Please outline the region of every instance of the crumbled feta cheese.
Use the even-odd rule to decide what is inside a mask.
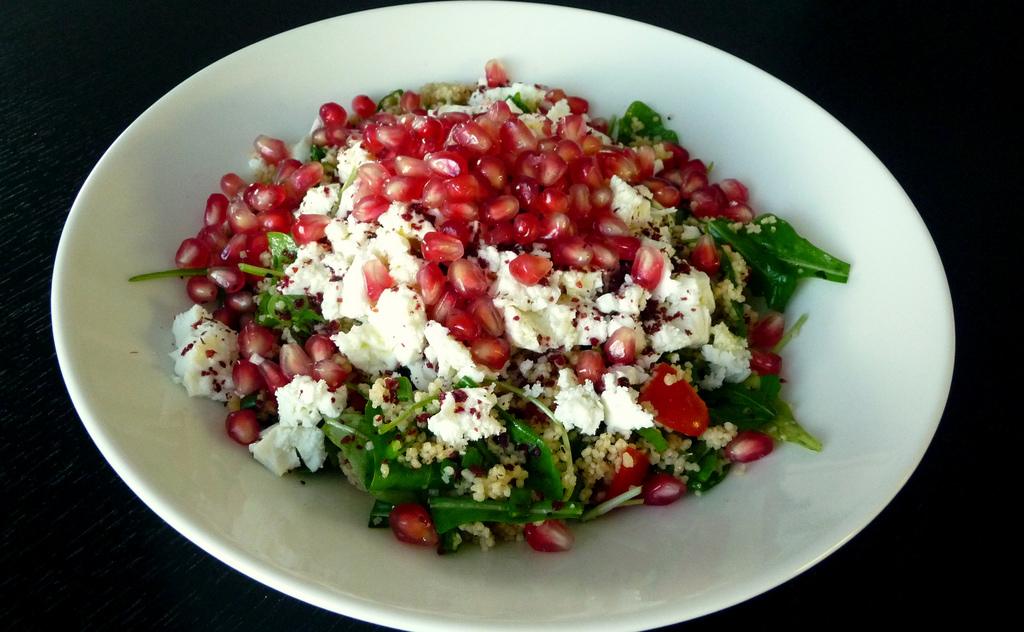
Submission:
[[[175,350],[170,354],[174,361],[174,381],[183,384],[190,398],[200,396],[224,402],[234,387],[231,375],[231,369],[238,355],[237,333],[213,318],[202,306],[196,305],[175,317],[171,330],[175,340]]]
[[[374,159],[363,148],[360,142],[353,140],[345,150],[338,152],[337,159],[337,175],[338,179],[341,183],[345,183],[348,179],[353,171],[363,164],[370,162]]]
[[[545,124],[549,123],[544,115],[537,113],[526,113],[520,115],[519,118],[539,139],[547,136],[550,134],[545,133]]]
[[[326,451],[324,445],[324,436],[321,430],[315,427],[286,427],[279,423],[271,426],[262,431],[258,440],[248,446],[254,458],[272,472],[279,476],[300,466],[300,459],[313,472],[321,468],[326,459]]]
[[[607,374],[602,377],[604,389],[600,397],[604,410],[605,422],[608,432],[621,434],[627,436],[636,429],[653,426],[654,421],[653,415],[637,404],[637,392],[630,387],[618,385],[616,376]]]
[[[426,315],[422,300],[411,288],[401,286],[386,290],[381,294],[375,307],[368,311],[365,322],[350,329],[348,333],[340,332],[331,338],[354,366],[367,373],[374,374],[408,365],[419,359],[425,344]]]
[[[500,300],[495,298],[495,305],[503,309],[506,332],[506,336],[512,345],[533,351],[540,352],[559,347],[569,349],[576,344],[578,337],[573,321],[576,313],[569,305],[554,304],[540,311],[524,311],[512,306],[500,304]]]
[[[435,368],[437,375],[448,380],[452,380],[462,377],[469,377],[478,382],[483,381],[488,374],[485,369],[477,366],[474,362],[467,347],[455,339],[450,335],[448,329],[436,321],[428,321],[425,328],[425,336],[427,343],[424,353],[425,357]]]
[[[570,298],[591,299],[603,288],[603,273],[599,271],[586,272],[573,270],[557,270],[550,273],[551,284],[559,286],[564,289],[564,294]]]
[[[575,319],[576,325],[576,337],[575,346],[595,346],[605,341],[609,334],[608,322],[600,312],[591,304],[584,304],[578,307]]]
[[[396,283],[403,284],[413,284],[416,279],[416,275],[424,262],[410,253],[410,241],[396,232],[379,232],[377,237],[368,244],[366,251],[376,256],[386,264],[389,274]]]
[[[632,227],[646,226],[651,220],[651,203],[635,188],[616,175],[612,175],[610,185],[613,194],[612,209],[622,220]]]
[[[496,401],[492,388],[460,388],[443,394],[440,404],[440,410],[427,420],[428,429],[440,439],[461,452],[465,451],[468,442],[503,433],[505,429],[495,417],[492,411]]]
[[[535,85],[516,82],[504,87],[489,88],[481,91],[474,91],[469,98],[469,106],[485,107],[497,101],[508,99],[518,94],[521,101],[533,109],[545,98],[546,90]],[[481,86],[487,86],[484,81]]]
[[[304,214],[333,215],[338,206],[340,195],[340,185],[336,183],[313,187],[308,190],[302,200],[299,207],[295,212],[296,217]]]
[[[350,262],[366,249],[366,245],[370,239],[374,229],[372,225],[358,221],[353,218],[342,219],[338,217],[329,223],[324,231],[331,245],[333,253],[345,261]]]
[[[365,320],[371,308],[367,291],[365,278],[363,270],[365,265],[377,257],[365,252],[357,255],[346,272],[341,283],[340,304],[337,312],[343,317],[354,319]]]
[[[559,373],[558,384],[559,389],[555,399],[554,417],[568,430],[576,428],[585,434],[591,435],[595,434],[598,427],[605,417],[605,410],[594,388],[594,384],[589,380],[580,386],[571,369],[561,369]]]
[[[718,426],[709,426],[699,438],[706,442],[709,448],[714,449],[720,449],[725,447],[737,434],[737,426],[730,422],[726,422],[722,425]]]
[[[281,293],[288,295],[307,295],[312,296],[323,295],[331,283],[332,271],[324,265],[325,249],[316,242],[312,242],[299,247],[297,251],[295,261],[284,269],[286,277],[279,282],[278,288]]]
[[[604,313],[616,313],[626,315],[639,315],[645,307],[647,301],[651,295],[646,289],[634,283],[630,277],[623,284],[616,293],[607,293],[598,297],[596,303],[598,309]]]
[[[623,378],[627,380],[630,385],[638,385],[646,383],[651,377],[637,366],[631,365],[614,365],[607,369],[606,373],[612,375],[617,381]]]
[[[277,389],[275,395],[280,425],[284,427],[314,427],[325,418],[335,418],[339,416],[347,403],[347,392],[344,388],[332,393],[324,380],[313,380],[310,376],[297,375],[287,384]]]
[[[667,257],[662,277],[652,294],[652,298],[660,302],[658,313],[659,321],[651,336],[652,348],[660,354],[684,348],[691,348],[706,344],[710,337],[711,315],[715,306],[714,296],[707,274],[693,269],[690,273],[674,275]]]
[[[566,99],[561,99],[550,108],[547,113],[547,117],[554,123],[556,123],[565,117],[571,115],[571,109]]]
[[[377,219],[382,231],[395,233],[407,239],[416,239],[422,241],[425,235],[435,230],[433,224],[420,213],[409,208],[408,204],[400,202],[393,202],[387,211]]]
[[[751,354],[747,347],[747,341],[735,335],[730,331],[725,323],[719,323],[710,329],[713,337],[712,344],[705,344],[701,349],[701,354],[710,365],[710,373],[699,383],[703,388],[712,389],[720,387],[724,382],[737,383],[741,382],[749,376],[750,372],[749,366]]]
[[[495,304],[499,306],[510,305],[523,310],[534,311],[542,310],[557,302],[562,293],[556,284],[550,285],[545,281],[532,285],[526,285],[519,282],[511,273],[508,264],[519,255],[510,251],[500,251],[492,245],[479,249],[478,256],[482,267],[496,274],[496,279],[491,288],[491,293],[495,298]],[[546,252],[541,256],[550,256]]]

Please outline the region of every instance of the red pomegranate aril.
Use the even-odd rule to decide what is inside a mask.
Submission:
[[[481,325],[483,332],[490,336],[497,337],[502,336],[505,331],[504,321],[502,315],[495,306],[489,296],[480,296],[471,302],[468,307],[468,311],[477,321]]]
[[[568,267],[578,269],[584,269],[589,266],[593,257],[593,252],[587,243],[581,237],[573,237],[560,242],[553,246],[553,251],[554,261],[559,264]]]
[[[397,153],[403,152],[411,145],[412,139],[410,132],[400,125],[382,125],[375,128],[374,139],[384,148]]]
[[[403,92],[399,100],[399,105],[404,112],[411,112],[420,109],[421,103],[420,95],[416,92],[407,90],[408,91]]]
[[[781,313],[774,311],[768,311],[757,320],[750,328],[748,338],[751,347],[768,349],[772,348],[779,343],[783,336],[784,330],[784,318]]]
[[[432,547],[438,544],[439,538],[428,510],[421,505],[409,503],[396,505],[389,514],[389,524],[396,538],[403,542],[415,545]]]
[[[663,159],[664,164],[666,169],[674,168],[684,165],[689,159],[689,154],[687,150],[679,145],[665,140],[662,144],[663,149],[671,154],[671,157]]]
[[[589,244],[593,254],[592,266],[606,270],[614,270],[618,268],[619,262],[619,257],[612,249],[602,243],[595,242]]]
[[[238,268],[218,266],[210,268],[207,275],[210,280],[228,293],[232,293],[240,291],[245,285],[245,276]]]
[[[532,130],[519,118],[511,118],[502,125],[499,132],[499,137],[502,149],[505,153],[513,156],[525,151],[533,151],[537,149],[537,139]]]
[[[750,206],[744,203],[731,203],[721,211],[720,215],[728,219],[733,222],[748,223],[754,219],[754,213]]]
[[[259,222],[257,216],[253,212],[246,204],[239,201],[234,201],[229,205],[228,212],[228,224],[234,234],[245,234],[255,232],[259,230]]]
[[[577,96],[568,96],[566,99],[571,111],[575,115],[581,115],[589,112],[589,103],[587,100]]]
[[[421,178],[425,179],[431,176],[433,172],[425,161],[411,156],[400,155],[395,157],[394,161],[395,173],[399,176]]]
[[[240,356],[245,359],[249,359],[253,354],[265,358],[275,355],[276,338],[273,332],[269,329],[252,322],[243,326],[238,336],[238,344]]]
[[[266,163],[274,165],[283,160],[289,158],[289,151],[287,146],[283,141],[264,135],[259,135],[254,142],[254,146],[257,152]]]
[[[664,255],[658,250],[651,246],[641,246],[636,252],[631,271],[631,275],[636,283],[647,290],[652,291],[658,286],[665,270],[666,262]]]
[[[568,213],[570,206],[570,200],[569,195],[562,191],[554,189],[545,189],[541,194],[538,202],[538,206],[541,211],[545,213]]]
[[[336,347],[329,337],[321,334],[314,334],[309,337],[304,346],[304,350],[312,361],[317,362],[327,359],[331,359],[337,351]]]
[[[774,445],[772,438],[763,432],[752,430],[745,430],[739,432],[725,447],[723,451],[724,456],[731,462],[745,463],[757,460],[772,452]]]
[[[315,362],[313,369],[312,376],[314,379],[323,380],[327,385],[330,390],[334,390],[342,386],[351,373],[351,368],[347,368],[340,365],[333,359],[324,359]]]
[[[250,313],[256,310],[256,305],[251,292],[245,291],[241,291],[226,295],[224,303],[230,309],[240,314],[245,313]]]
[[[623,151],[618,150],[614,151],[607,150],[598,152],[597,157],[602,172],[609,177],[616,175],[621,179],[631,184],[637,181],[640,173],[635,160],[629,155]]]
[[[334,102],[326,102],[319,109],[319,115],[321,120],[325,126],[332,126],[343,127],[346,125],[348,117],[347,111],[340,105]]]
[[[238,325],[240,315],[232,310],[224,306],[221,306],[213,311],[211,315],[212,319],[219,322],[232,329],[236,329]]]
[[[583,116],[579,114],[572,114],[561,119],[558,123],[557,130],[558,134],[563,140],[573,142],[580,146],[581,152],[586,153],[582,146],[588,136],[587,124]]]
[[[564,176],[568,169],[567,163],[555,153],[544,154],[539,166],[538,177],[539,184],[546,187],[554,185],[557,182]]]
[[[219,287],[207,278],[199,275],[194,277],[190,277],[186,283],[186,290],[187,294],[192,301],[197,304],[207,303],[213,301],[217,296],[219,291]]]
[[[482,223],[480,226],[480,239],[487,245],[511,245],[516,243],[516,235],[511,221],[505,221],[496,223]]]
[[[261,373],[256,365],[246,359],[238,359],[232,368],[232,380],[236,394],[243,397],[252,393],[257,392],[265,387],[265,383]]]
[[[243,254],[247,254],[246,250],[249,242],[249,237],[260,233],[250,234],[251,235],[241,234],[233,235],[222,250],[219,255],[221,262],[235,264],[239,262]]]
[[[782,357],[777,354],[769,351],[765,351],[758,349],[751,350],[751,357],[749,365],[751,370],[760,375],[778,375],[781,370]]]
[[[623,326],[614,331],[604,344],[604,353],[610,364],[631,364],[636,360],[637,332],[631,328]]]
[[[485,68],[485,76],[488,88],[494,88],[504,86],[508,84],[509,80],[505,67],[500,60],[494,59],[486,61]]]
[[[536,181],[531,178],[518,178],[513,186],[513,193],[520,203],[520,209],[530,210],[534,210],[535,206],[540,194],[540,188]]]
[[[437,230],[442,233],[449,235],[458,239],[462,242],[464,246],[468,245],[473,239],[473,231],[469,223],[461,219],[450,219],[443,222],[437,226]]]
[[[441,296],[429,312],[432,319],[442,323],[446,322],[448,315],[456,308],[459,301],[458,295],[446,284]]]
[[[375,304],[384,291],[396,285],[385,264],[378,259],[374,258],[364,264],[362,269],[368,297],[371,304]]]
[[[552,261],[546,257],[530,254],[521,254],[508,263],[510,273],[516,280],[525,285],[533,285],[538,283],[549,273],[553,266]]]
[[[473,121],[468,121],[458,124],[453,127],[450,137],[452,141],[465,148],[480,154],[486,153],[494,146],[494,141],[484,128],[480,124]]]
[[[244,409],[231,412],[227,415],[225,424],[227,433],[233,440],[242,445],[248,445],[253,443],[259,439],[260,432],[260,428],[255,411],[251,409]]]
[[[269,254],[269,240],[265,233],[253,233],[246,236],[246,244],[244,252],[240,253],[240,260],[250,262],[255,262],[256,265],[267,265],[270,261],[263,261],[264,252]]]
[[[293,222],[293,217],[291,213],[283,210],[275,210],[261,213],[257,217],[260,229],[265,232],[278,232],[287,233],[290,229]]]
[[[590,199],[590,190],[585,184],[574,184],[569,187],[568,193],[569,203],[569,209],[573,217],[578,220],[589,217],[592,209],[592,205]]]
[[[365,119],[368,118],[374,114],[377,108],[376,103],[366,95],[357,95],[353,100],[351,104],[353,112],[361,118]]]
[[[424,303],[428,306],[434,305],[440,298],[445,288],[445,276],[438,263],[425,263],[417,273],[417,280]]]
[[[600,187],[593,189],[591,193],[591,203],[594,208],[602,208],[609,209],[613,199],[613,193],[609,186],[600,186]]]
[[[358,220],[364,222],[374,222],[389,209],[391,203],[385,195],[376,194],[372,194],[363,197],[356,201],[353,207],[352,216]]]
[[[302,347],[296,344],[283,344],[280,353],[280,368],[289,379],[293,378],[298,375],[308,376],[312,374],[313,367],[313,363]]]
[[[274,184],[281,184],[297,170],[303,164],[299,161],[292,158],[288,158],[278,162],[273,179]]]
[[[349,138],[354,132],[348,128],[339,126],[329,125],[322,129],[314,131],[311,140],[314,145],[335,146],[343,146],[347,144]]]
[[[664,208],[674,208],[680,204],[682,197],[678,188],[669,184],[666,184],[653,192],[654,200]]]
[[[293,191],[299,194],[303,194],[311,188],[319,184],[323,178],[323,165],[319,162],[309,162],[301,166],[292,173],[285,184],[285,188]]]
[[[434,231],[425,235],[421,248],[422,255],[427,261],[434,262],[453,262],[464,256],[464,247],[463,242],[454,237],[440,232]]]
[[[285,374],[278,364],[269,360],[264,360],[257,365],[267,387],[268,391],[272,394],[278,389],[288,384],[290,380]]]
[[[316,214],[302,214],[291,228],[292,236],[297,244],[301,245],[318,241],[324,238],[326,229],[331,220],[329,216]]]
[[[440,120],[434,117],[422,116],[416,116],[411,125],[411,130],[415,138],[419,140],[422,146],[426,148],[424,154],[437,151],[444,142],[447,132]]]
[[[587,135],[580,141],[581,148],[586,156],[596,156],[598,152],[602,150],[604,146],[602,141],[598,137],[591,135]],[[594,129],[598,129],[600,131],[596,126]]]
[[[234,173],[226,173],[220,180],[220,188],[224,195],[229,198],[232,198],[244,190],[247,185],[244,179]]]
[[[566,98],[566,94],[564,90],[560,88],[554,88],[546,92],[543,99],[552,105]]]
[[[484,196],[484,190],[480,182],[473,173],[466,173],[461,175],[450,178],[445,183],[446,199],[450,202],[477,202]]]
[[[509,220],[516,216],[519,211],[519,202],[517,198],[511,195],[503,195],[492,199],[485,203],[483,210],[483,214],[484,218],[491,222],[500,222]]]
[[[591,156],[584,156],[569,162],[569,176],[572,182],[585,185],[592,189],[604,186],[604,179],[596,159]]]
[[[565,523],[559,520],[548,520],[541,523],[532,523],[524,526],[524,536],[528,544],[535,550],[541,552],[560,552],[570,550],[574,542],[574,536]]]
[[[642,494],[645,505],[656,506],[663,506],[673,503],[681,498],[686,493],[686,485],[679,479],[667,473],[661,472],[651,476],[643,483]]]
[[[692,250],[688,259],[689,263],[694,267],[710,276],[717,274],[720,269],[721,263],[720,256],[714,240],[710,235],[702,235],[697,241]]]
[[[272,184],[255,183],[248,186],[243,193],[243,201],[253,210],[259,212],[263,212],[275,209],[285,201],[286,195],[284,188],[280,185]]]
[[[482,156],[476,164],[476,171],[494,190],[500,191],[504,189],[508,181],[507,169],[504,162],[496,156]]]
[[[425,183],[422,196],[422,203],[428,207],[436,209],[441,207],[445,200],[447,193],[444,180],[438,177],[432,177]]]
[[[181,243],[176,253],[175,258],[176,267],[186,269],[205,268],[210,258],[210,250],[204,242],[196,238],[186,238]]]
[[[546,241],[554,241],[575,235],[575,225],[571,219],[565,213],[552,213],[541,217],[541,232],[540,239]]]
[[[564,139],[557,142],[554,149],[555,154],[559,156],[567,165],[584,157],[583,152],[578,143],[571,140]]]
[[[611,211],[605,211],[595,214],[594,225],[595,230],[600,234],[606,236],[628,236],[630,233],[627,223]]]
[[[384,195],[389,199],[393,201],[404,202],[409,202],[421,197],[425,180],[421,178],[408,176],[397,175],[390,178],[386,183],[384,189]]]
[[[695,159],[689,161],[682,166],[679,171],[679,186],[683,199],[690,199],[694,192],[708,186],[707,169],[703,162]]]
[[[488,283],[486,275],[476,262],[468,259],[458,259],[450,264],[448,271],[448,281],[457,293],[465,297],[475,297],[486,293],[488,289]]]
[[[392,174],[381,164],[377,162],[365,163],[357,169],[358,181],[369,191],[373,193],[382,193],[385,184]]]
[[[711,185],[694,191],[691,195],[690,202],[690,207],[694,216],[700,218],[706,218],[718,216],[725,207],[727,203],[724,194],[720,188],[716,185]]]
[[[482,365],[495,371],[500,371],[508,361],[511,353],[509,343],[502,338],[478,338],[472,341],[470,348],[471,355],[475,363]]]
[[[635,156],[635,160],[638,170],[637,179],[644,180],[651,178],[654,174],[655,162],[657,158],[654,150],[651,146],[645,145],[636,148],[634,152]]]
[[[589,380],[595,385],[599,384],[606,368],[603,356],[598,350],[584,350],[579,353],[576,360],[575,371],[578,380],[581,384]]]
[[[229,203],[228,199],[224,194],[214,193],[209,196],[207,200],[204,212],[204,226],[218,226],[224,223],[227,219],[227,214]]]
[[[470,202],[464,202],[446,201],[442,206],[440,210],[442,215],[450,220],[465,222],[476,220],[480,212],[477,204]]]
[[[722,190],[727,200],[731,202],[745,203],[749,200],[749,195],[747,187],[737,180],[731,179],[725,179],[718,183]]]
[[[480,333],[480,325],[470,314],[458,308],[454,308],[448,313],[444,324],[449,330],[452,336],[461,341],[465,342],[469,342],[477,338]]]
[[[517,215],[513,222],[513,229],[517,242],[522,245],[528,245],[537,240],[540,235],[541,227],[541,219],[536,215],[528,213]]]
[[[468,168],[466,160],[459,152],[447,150],[426,154],[424,158],[423,162],[431,172],[446,177],[454,177],[467,172]]]
[[[619,259],[624,260],[633,260],[637,252],[641,245],[640,239],[630,236],[605,236],[604,243],[615,252]]]

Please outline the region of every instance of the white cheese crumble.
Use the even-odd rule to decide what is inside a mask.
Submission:
[[[312,471],[316,471],[322,467],[326,459],[326,451],[324,445],[324,436],[320,429],[313,427],[286,427],[279,423],[271,426],[262,431],[258,440],[248,446],[250,452],[256,460],[280,477],[287,472],[300,466],[300,459]]]
[[[174,381],[183,384],[190,397],[205,397],[224,402],[234,387],[231,375],[232,366],[238,356],[237,333],[215,319],[200,305],[195,305],[188,310],[176,316],[173,322],[172,331],[175,341],[175,350],[170,354],[174,361]]]
[[[332,215],[337,209],[340,197],[340,185],[336,183],[313,187],[308,190],[302,200],[299,207],[295,212],[296,216],[305,214]]]
[[[337,176],[340,183],[346,183],[352,172],[360,166],[373,160],[372,156],[366,152],[358,141],[350,140],[349,145],[344,151],[338,152],[337,159]]]
[[[574,270],[557,270],[550,273],[551,283],[560,287],[564,290],[564,294],[570,298],[591,299],[604,287],[603,278],[603,273],[599,271],[586,272]]]
[[[596,305],[600,311],[607,314],[614,313],[626,315],[639,315],[644,308],[651,295],[644,287],[635,284],[629,275],[617,292],[603,294],[597,298]]]
[[[310,376],[297,375],[287,384],[277,389],[275,393],[280,426],[285,427],[314,427],[325,418],[337,418],[344,409],[347,402],[347,390],[341,389],[332,393],[324,380],[313,380]]]
[[[429,327],[421,297],[408,287],[401,286],[385,290],[381,295],[375,308],[369,310],[364,323],[352,327],[347,333],[341,332],[332,337],[340,352],[344,354],[354,366],[367,373],[377,374],[411,364],[420,357],[425,345],[425,330]]]
[[[496,399],[491,388],[480,388],[464,388],[444,393],[440,403],[440,410],[427,420],[428,429],[437,437],[461,452],[465,450],[468,442],[504,433],[504,428],[492,412]]]
[[[640,227],[649,224],[651,219],[651,203],[638,190],[616,175],[612,175],[610,185],[613,194],[612,209],[629,227]]]
[[[606,373],[602,378],[604,389],[600,397],[604,409],[605,423],[609,433],[616,433],[627,436],[637,429],[653,426],[654,420],[653,415],[641,407],[637,402],[637,392],[629,387],[618,385],[616,376]]]
[[[424,354],[428,362],[432,364],[438,376],[448,380],[453,380],[463,377],[468,377],[478,382],[483,381],[490,372],[475,364],[467,347],[451,336],[448,329],[436,321],[428,321],[425,327],[424,333],[427,343]]]
[[[547,117],[554,123],[556,123],[565,117],[571,115],[571,109],[566,99],[561,99],[550,108],[547,113]]]
[[[332,281],[333,272],[325,264],[325,257],[328,253],[319,243],[313,242],[299,247],[296,253],[295,261],[284,269],[286,277],[278,285],[278,289],[285,295],[307,295],[311,296],[324,295]]]
[[[564,368],[559,371],[559,376],[557,385],[559,390],[555,397],[554,417],[568,430],[575,428],[585,434],[592,435],[596,433],[598,427],[605,417],[605,410],[592,382],[588,380],[582,385],[578,384],[572,370]]]
[[[750,372],[749,366],[751,354],[747,347],[747,341],[731,333],[725,323],[719,323],[710,329],[713,337],[712,344],[705,344],[701,349],[701,354],[710,364],[710,373],[699,383],[703,388],[712,389],[720,387],[724,382],[737,383],[741,382],[749,376]]]

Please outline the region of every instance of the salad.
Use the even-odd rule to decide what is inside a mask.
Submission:
[[[611,120],[591,116],[589,102],[558,89],[510,81],[501,62],[491,60],[478,84],[430,83],[418,91],[396,90],[376,102],[359,94],[348,110],[333,101],[323,104],[310,134],[294,146],[264,135],[256,139],[250,179],[229,172],[207,201],[198,235],[182,240],[173,270],[140,275],[131,280],[182,277],[193,306],[173,319],[174,377],[192,395],[226,403],[226,433],[276,476],[295,470],[335,475],[373,497],[368,526],[390,528],[399,540],[453,553],[465,542],[525,541],[536,551],[562,551],[573,545],[571,526],[629,505],[665,505],[711,489],[739,467],[768,455],[780,441],[820,451],[821,443],[800,425],[781,394],[782,349],[805,321],[783,315],[802,277],[846,282],[850,265],[814,246],[781,217],[753,211],[746,186],[733,178],[715,181],[713,166],[691,157],[665,118],[639,100]]]

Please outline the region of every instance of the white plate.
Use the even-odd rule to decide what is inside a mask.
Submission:
[[[954,354],[951,300],[939,258],[919,215],[888,171],[848,130],[803,96],[760,70],[709,46],[658,28],[595,13],[514,3],[414,5],[359,13],[310,25],[255,44],[197,73],[141,115],[103,156],[77,197],[61,239],[54,273],[52,311],[57,351],[70,394],[90,434],[118,474],[163,519],[213,555],[253,578],[305,601],[358,618],[405,628],[461,629],[583,626],[599,629],[653,627],[710,613],[763,592],[807,569],[857,533],[890,501],[915,468],[934,432],[948,394]],[[224,171],[244,170],[251,141],[259,132],[296,140],[306,131],[319,103],[441,80],[474,80],[489,57],[503,58],[513,78],[555,85],[588,98],[596,112],[611,116],[639,97],[667,115],[693,154],[714,162],[717,177],[737,177],[750,184],[756,209],[776,211],[819,245],[854,264],[849,285],[805,282],[790,313],[810,312],[810,321],[787,353],[788,394],[801,421],[826,443],[822,454],[787,445],[703,498],[690,497],[668,508],[625,511],[577,529],[577,545],[571,553],[545,556],[516,545],[446,557],[400,545],[387,532],[365,528],[370,500],[333,478],[274,478],[224,435],[220,405],[188,398],[169,378],[170,320],[188,304],[177,281],[128,285],[129,274],[167,267],[180,238],[197,230],[202,205]]]

